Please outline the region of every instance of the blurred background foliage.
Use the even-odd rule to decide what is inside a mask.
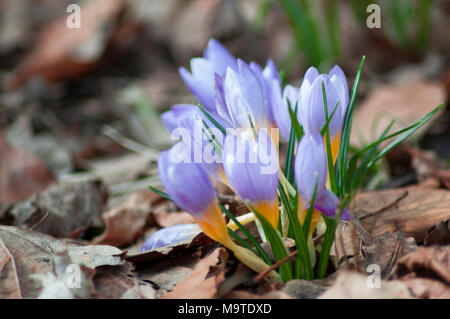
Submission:
[[[202,55],[208,40],[213,37],[220,41],[238,58],[263,64],[271,57],[282,72],[285,81],[298,86],[306,69],[313,64],[325,73],[336,63],[341,66],[352,83],[362,56],[367,55],[357,99],[356,120],[352,139],[355,149],[368,142],[393,117],[399,118],[399,128],[416,121],[445,99],[450,89],[450,1],[444,0],[140,0],[0,0],[0,130],[9,143],[43,157],[58,178],[64,179],[69,172],[90,172],[99,168],[98,159],[119,156],[131,151],[147,155],[153,165],[157,150],[167,148],[172,142],[160,122],[159,114],[177,103],[197,103],[178,75],[178,66],[189,67],[190,58]],[[420,140],[420,146],[435,150],[443,158],[449,158],[450,125],[449,112],[445,111]],[[389,165],[389,173],[380,165],[374,175],[403,177],[410,171],[399,158],[412,158],[400,153]],[[81,29],[71,29],[66,26],[67,6],[75,2],[81,6]],[[369,4],[380,5],[381,29],[369,29],[366,24]],[[151,169],[129,177],[146,177]],[[117,193],[129,185],[119,186]],[[95,178],[89,175],[76,178]]]

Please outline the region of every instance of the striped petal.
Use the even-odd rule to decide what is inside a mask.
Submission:
[[[170,197],[179,207],[197,217],[203,214],[208,207],[216,198],[216,194],[211,181],[201,165],[197,163],[188,163],[184,162],[186,154],[180,153],[176,146],[167,151],[161,153],[158,163],[158,172],[162,183],[166,191]]]
[[[173,245],[179,242],[185,241],[193,238],[201,232],[201,228],[196,224],[181,224],[164,228],[152,234],[144,243],[141,248],[142,252],[168,246]]]

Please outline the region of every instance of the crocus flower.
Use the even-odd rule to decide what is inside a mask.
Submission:
[[[162,183],[166,191],[172,200],[182,209],[193,215],[196,221],[202,228],[206,235],[215,240],[227,246],[231,240],[226,229],[225,221],[222,216],[216,197],[216,193],[214,189],[211,181],[202,166],[198,163],[186,163],[183,161],[186,154],[181,153],[179,149],[173,148],[162,153],[158,161],[158,172]]]
[[[349,99],[349,95],[347,81],[344,73],[338,66],[334,66],[328,74],[320,74],[315,67],[309,68],[305,74],[304,79],[300,88],[300,102],[299,111],[305,133],[309,134],[320,131],[326,123],[324,106],[322,85],[324,86],[326,94],[328,117],[334,112],[333,116],[329,124],[329,129],[332,145],[333,160],[335,160],[337,155],[339,145],[340,131]]]
[[[320,212],[330,217],[334,217],[336,213],[339,204],[339,200],[330,190],[326,189],[327,171],[327,165],[326,154],[322,138],[318,132],[311,135],[305,135],[301,140],[298,147],[295,162],[295,177],[297,188],[299,192],[299,216],[302,222],[305,217],[305,210],[309,207],[314,191],[317,182],[317,188],[316,199],[314,205],[315,208],[311,225],[313,230],[320,217]],[[345,210],[341,218],[348,219],[350,214]]]
[[[197,106],[190,104],[178,104],[173,106],[172,106],[171,110],[165,112],[161,115],[161,119],[163,124],[170,133],[171,133],[176,129],[180,127],[179,120],[184,117],[197,117],[199,114]]]
[[[264,84],[250,67],[244,61],[237,59],[238,66],[237,71],[228,66],[225,76],[223,86],[223,92],[228,116],[232,122],[232,126],[238,128],[250,128],[253,126],[256,128],[267,128],[271,127],[268,116],[268,101],[266,97]]]
[[[286,85],[283,91],[283,93],[281,96],[281,87],[277,81],[273,81],[271,89],[272,93],[272,100],[273,114],[276,124],[280,131],[281,136],[286,140],[284,141],[289,141],[292,123],[288,108],[290,106],[291,110],[295,112],[295,106],[297,105],[299,97],[299,89],[291,85]],[[300,124],[301,122],[299,113],[297,109],[297,118]]]
[[[178,152],[173,148],[168,151],[161,153],[158,163],[158,170],[161,181],[167,193],[174,203],[184,210],[191,214],[196,222],[207,236],[223,245],[233,251],[236,257],[248,266],[258,272],[266,271],[270,267],[249,250],[236,244],[232,241],[227,229],[225,222],[217,202],[216,193],[208,176],[200,164],[196,163],[186,163],[182,161],[185,154]],[[279,280],[278,275],[272,271],[268,276],[275,280]]]
[[[221,149],[224,137],[222,132],[216,128],[212,122],[203,114],[197,106],[189,104],[179,104],[174,106],[168,111],[163,113],[161,117],[163,123],[176,140],[181,140],[182,143],[177,143],[175,148],[183,148],[179,152],[188,153],[188,157],[189,161],[194,161],[201,164],[210,176],[219,181],[229,185],[224,174],[220,156],[219,156],[211,143],[210,139],[213,135],[215,139],[215,145]],[[209,130],[205,131],[207,125]],[[221,121],[218,117],[216,120]]]
[[[278,174],[278,155],[270,137],[261,128],[256,140],[249,138],[245,138],[238,136],[228,136],[224,144],[223,157],[225,173],[232,188],[243,201],[249,201],[258,212],[275,228],[277,227],[279,214],[277,198]]]
[[[267,118],[269,123],[275,128],[276,122],[274,116],[273,110],[274,106],[272,105],[273,101],[272,94],[272,83],[276,83],[281,89],[281,82],[279,74],[273,61],[269,59],[266,64],[263,70],[259,63],[251,62],[249,66],[254,72],[261,84],[264,89],[265,100],[267,104]]]
[[[323,74],[316,77],[309,87],[309,80],[306,79],[303,81],[308,89],[303,89],[303,83],[300,92],[301,103],[299,111],[305,134],[319,133],[326,123],[323,94],[322,84],[324,85],[326,94],[328,117],[331,115],[335,107],[337,107],[329,124],[330,137],[335,137],[340,129],[342,114],[342,110],[341,103],[329,77]]]
[[[181,224],[167,227],[157,231],[150,236],[141,247],[142,252],[149,250],[156,249],[167,246],[175,244],[182,241],[188,240],[194,237],[201,232],[200,227],[196,224]]]
[[[210,39],[203,58],[193,58],[190,62],[192,73],[189,73],[185,68],[181,67],[179,70],[180,75],[186,84],[188,88],[204,107],[210,111],[215,111],[215,92],[215,73],[223,77],[228,66],[232,69],[236,70],[237,66],[235,58],[227,51],[227,49],[214,39]]]

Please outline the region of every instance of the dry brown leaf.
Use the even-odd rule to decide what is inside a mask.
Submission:
[[[375,287],[371,288],[368,284],[368,277],[355,272],[344,271],[338,274],[336,281],[326,292],[319,296],[319,299],[383,299],[412,298],[411,294],[405,284],[401,281],[387,281],[381,280],[379,289]]]
[[[442,222],[438,224],[433,228],[430,231],[424,239],[424,245],[426,246],[439,245],[446,245],[450,244],[450,224],[448,219],[446,222]]]
[[[416,83],[394,84],[380,86],[370,92],[370,96],[356,109],[353,123],[353,127],[351,137],[351,143],[357,145],[361,145],[359,138],[362,135],[367,142],[374,141],[374,137],[378,138],[393,118],[397,120],[391,129],[392,133],[419,120],[446,99],[445,90],[441,84],[433,83],[414,82]],[[420,130],[424,131],[431,124],[428,123]],[[376,128],[373,133],[373,125],[379,119]],[[436,114],[435,118],[439,117]]]
[[[167,227],[181,224],[185,224],[194,223],[194,219],[191,214],[190,214],[186,212],[168,212],[167,210],[167,206],[163,205],[163,207],[161,207],[153,212],[153,215],[158,224],[162,227]]]
[[[440,280],[450,286],[450,246],[434,246],[432,247],[421,247],[400,259],[393,271],[393,278],[415,278],[420,277]]]
[[[128,196],[122,204],[116,208],[114,208],[106,212],[102,215],[106,227],[105,232],[101,235],[93,239],[93,243],[111,245],[118,247],[126,246],[134,242],[142,233],[147,223],[150,210],[150,205],[161,197],[153,192],[146,190],[134,193]]]
[[[168,259],[164,259],[159,262],[150,265],[146,267],[137,267],[135,271],[139,279],[152,282],[160,288],[158,293],[172,290],[175,285],[190,274],[197,263],[200,259],[199,253],[194,253],[192,254],[185,254]]]
[[[164,299],[205,299],[214,297],[218,290],[218,287],[225,277],[224,270],[228,256],[228,252],[222,247],[218,247],[211,252],[197,263],[192,272],[183,280],[176,285],[172,291],[163,296]]]
[[[123,266],[125,262],[122,257],[123,253],[120,249],[110,246],[97,245],[95,246],[84,246],[72,241],[64,240],[59,240],[49,236],[33,231],[27,231],[11,226],[0,226],[0,298],[35,298],[39,296],[43,288],[43,283],[32,275],[39,274],[43,276],[52,275],[58,277],[54,272],[55,268],[58,264],[55,264],[55,256],[67,254],[71,264],[72,263],[94,269],[101,266]]]
[[[329,254],[337,259],[336,263],[340,263],[343,260],[349,263],[359,271],[364,272],[369,265],[373,264],[377,264],[380,268],[382,278],[387,278],[391,272],[398,259],[416,249],[416,244],[413,238],[406,238],[403,233],[398,231],[394,232],[387,232],[379,236],[372,236],[360,226],[352,222],[341,222],[336,231],[336,239]],[[343,266],[349,266],[346,262]]]
[[[125,2],[124,0],[98,0],[96,1],[88,1],[81,9],[81,28],[70,28],[66,25],[68,16],[66,14],[43,27],[42,31],[37,41],[37,45],[31,53],[24,59],[17,72],[9,84],[12,87],[17,87],[23,85],[27,80],[36,75],[40,75],[48,82],[52,82],[64,79],[76,77],[92,69],[101,55],[114,28],[115,19],[123,7]]]
[[[412,279],[405,280],[403,281],[410,290],[413,296],[417,298],[434,299],[450,299],[450,287],[436,280],[418,278]]]
[[[51,184],[55,182],[54,176],[46,166],[43,161],[31,154],[16,148],[8,144],[4,137],[0,132],[0,203],[13,203],[20,200],[24,200],[34,193],[43,190]]]
[[[94,276],[93,279],[96,291],[106,298],[112,298],[116,299],[120,298],[125,299],[151,299],[155,298],[155,291],[150,284],[145,283],[137,278],[130,276],[131,267],[128,262],[127,264],[119,267],[106,266],[98,267]]]
[[[445,221],[450,218],[450,191],[446,190],[421,187],[407,187],[402,188],[362,193],[357,194],[352,203],[351,209],[355,218],[361,221],[363,227],[376,237],[386,232],[400,231],[404,232],[407,237],[412,236],[418,241],[423,240],[428,230],[441,221]]]
[[[104,206],[105,198],[105,190],[101,184],[93,183],[69,183],[67,184],[55,184],[44,191],[34,195],[29,199],[25,201],[17,203],[6,210],[0,218],[6,224],[13,225],[25,229],[32,229],[58,238],[67,237],[75,238],[80,236],[84,231],[90,227],[103,227],[103,223],[100,216]]]

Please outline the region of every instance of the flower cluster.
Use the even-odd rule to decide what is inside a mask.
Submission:
[[[312,229],[323,214],[333,218],[339,205],[339,199],[327,187],[327,155],[323,130],[325,126],[331,139],[333,162],[337,155],[341,128],[349,98],[347,82],[343,72],[337,65],[327,74],[321,74],[312,66],[306,73],[299,89],[289,84],[283,90],[278,71],[270,59],[264,68],[254,62],[248,63],[234,57],[216,40],[210,39],[203,58],[191,59],[191,72],[180,67],[180,75],[201,106],[182,104],[176,105],[162,115],[162,122],[178,141],[170,150],[161,153],[158,163],[159,177],[169,197],[182,209],[192,214],[206,235],[232,249],[236,248],[229,235],[213,185],[214,180],[227,184],[243,201],[247,203],[275,229],[279,227],[280,213],[277,191],[279,186],[279,174],[283,174],[279,167],[278,156],[278,129],[285,142],[289,141],[293,124],[289,110],[295,113],[304,133],[295,151],[294,172],[296,188],[298,192],[298,217],[302,222],[316,188]],[[349,212],[345,209],[342,218],[349,218]]]

